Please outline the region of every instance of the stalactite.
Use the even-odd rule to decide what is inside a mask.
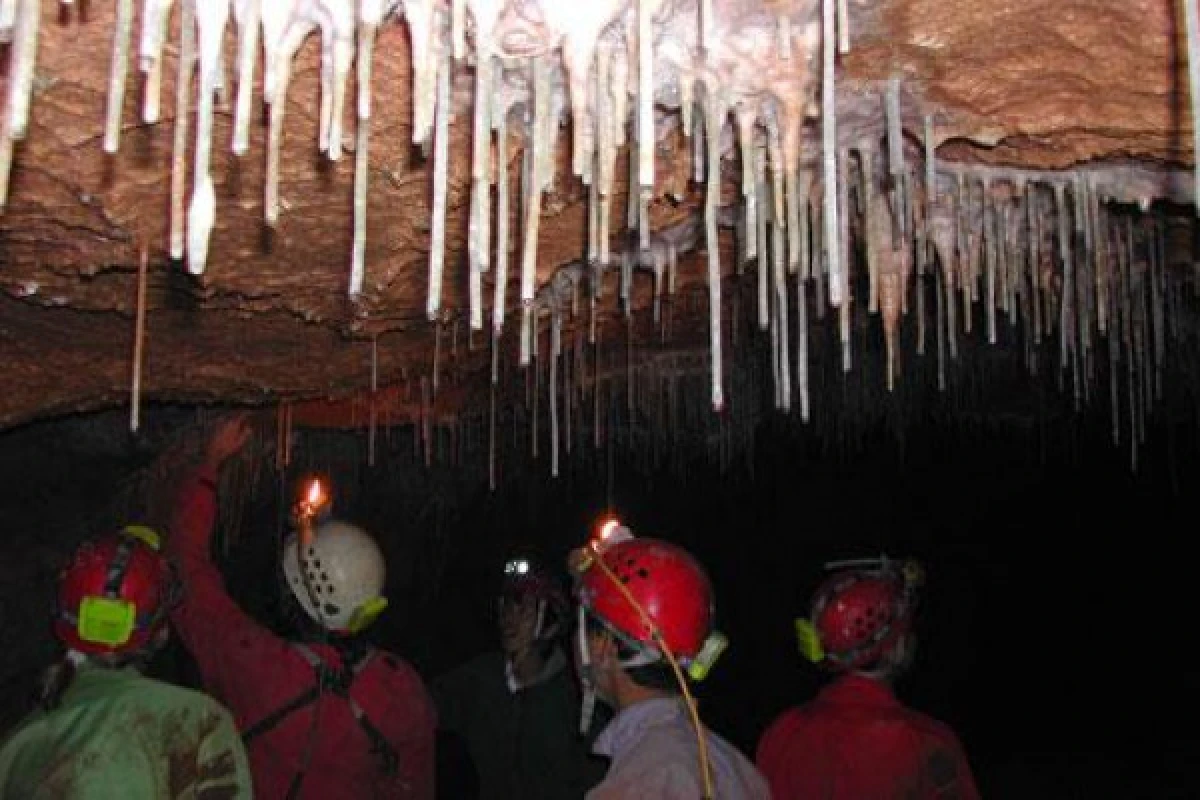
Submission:
[[[367,197],[369,178],[369,145],[371,118],[371,104],[373,48],[383,9],[380,0],[368,0],[361,5],[358,33],[357,80],[358,99],[356,108],[357,120],[354,185],[352,250],[349,295],[356,298],[361,293],[365,272]]]
[[[448,54],[437,53],[436,57],[442,63],[437,71],[437,94],[435,116],[432,213],[429,261],[430,266],[427,309],[427,315],[431,320],[437,317],[442,307],[442,291],[445,251],[446,205],[447,197],[450,84],[451,63]]]
[[[638,183],[640,190],[638,195],[639,221],[642,249],[648,249],[650,236],[647,204],[653,192],[655,173],[654,151],[656,143],[654,109],[654,78],[652,18],[661,0],[638,0],[637,6],[638,28],[638,98],[637,121]]]
[[[234,10],[238,26],[238,83],[233,137],[231,147],[234,154],[241,156],[247,153],[255,68],[258,56],[261,13],[263,0],[235,0]],[[363,0],[361,18],[364,24],[378,26],[382,16],[382,0]],[[366,56],[362,54],[363,33],[360,29],[360,58],[370,62],[369,44]],[[367,67],[367,91],[369,98],[369,67]],[[359,77],[361,82],[364,73],[360,62]],[[359,92],[361,97],[365,89],[360,85]],[[371,31],[371,44],[374,39],[374,30]]]
[[[549,145],[548,140],[553,132],[551,128],[550,65],[543,57],[536,57],[532,63],[534,106],[532,125],[532,140],[525,147],[532,147],[533,158],[528,190],[523,191],[525,204],[522,248],[521,299],[523,319],[529,319],[535,290],[538,235],[541,210],[542,187],[545,180],[545,154]],[[520,364],[525,367],[529,361],[529,348],[528,333],[523,333]],[[523,325],[523,330],[528,331],[528,325]]]
[[[434,7],[436,0],[413,0],[405,3],[405,17],[409,29],[412,52],[413,82],[412,93],[413,104],[412,143],[419,144],[426,141],[433,125],[436,106],[436,91],[439,70],[444,64],[440,54],[438,41],[441,31],[440,9]]]
[[[1187,46],[1187,57],[1192,116],[1194,176],[1193,197],[1197,217],[1200,217],[1200,19],[1198,19],[1197,4],[1191,0],[1183,0]]]
[[[991,194],[992,190],[989,180],[985,178],[983,184],[982,203],[981,207],[985,269],[985,305],[988,343],[994,345],[997,341],[996,312],[996,282],[999,229],[996,219],[996,211]]]
[[[906,224],[908,218],[904,176],[906,172],[902,123],[900,115],[900,79],[894,76],[889,79],[885,98],[885,118],[887,131],[888,167],[891,180],[893,203],[892,211],[894,232],[897,240],[907,237],[908,231]]]
[[[471,166],[472,178],[471,205],[468,231],[469,277],[469,301],[470,325],[472,330],[483,330],[482,273],[487,270],[490,241],[488,222],[490,215],[491,94],[492,78],[491,68],[492,58],[490,52],[482,52],[477,55],[475,71],[475,87]]]
[[[163,52],[173,0],[145,0],[142,5],[142,28],[139,47],[139,67],[144,75],[142,121],[148,124],[156,124],[160,118],[160,101]],[[239,5],[234,8],[239,9],[243,6]]]
[[[561,313],[555,309],[551,316],[551,349],[550,354],[549,377],[550,418],[551,436],[551,477],[557,477],[559,473],[559,405],[558,368],[561,351]]]
[[[864,142],[858,149],[861,171],[864,177],[863,184],[864,230],[873,231],[875,227],[876,204],[874,188],[874,166],[871,142]],[[879,313],[879,294],[878,257],[872,240],[868,239],[867,246],[862,249],[868,272],[868,313]]]
[[[144,349],[146,310],[147,278],[149,255],[148,248],[143,246],[140,254],[136,288],[134,341],[132,359],[131,396],[130,409],[130,430],[134,433],[138,432],[140,424],[141,394],[142,386],[142,371],[144,356]]]
[[[835,308],[843,303],[843,286],[842,264],[838,247],[840,226],[837,207],[838,185],[836,141],[836,102],[834,64],[834,7],[836,0],[822,0],[822,98],[821,103],[823,187],[824,207],[823,211],[824,229],[823,241],[825,246],[829,277],[829,302]]]
[[[104,151],[109,154],[114,154],[118,151],[121,121],[131,42],[134,9],[132,0],[117,0],[115,21],[109,79],[103,147]],[[227,14],[229,0],[219,0],[211,5],[216,7],[224,6]]]
[[[501,100],[492,118],[496,133],[497,150],[496,175],[497,188],[495,278],[493,308],[493,336],[497,340],[501,332],[506,311],[506,294],[508,279],[509,186],[508,163],[507,108]]]
[[[770,319],[769,307],[768,246],[767,232],[770,211],[773,207],[773,203],[768,203],[768,188],[765,176],[766,153],[756,150],[754,155],[755,187],[758,208],[756,237],[758,304],[758,325],[760,331],[767,331]]]
[[[199,37],[199,89],[194,156],[193,194],[187,220],[187,246],[188,270],[193,274],[200,274],[205,270],[210,236],[215,223],[216,203],[215,190],[210,170],[214,96],[219,70],[220,53],[229,13],[228,0],[219,1],[196,6]]]
[[[744,205],[744,246],[741,258],[744,263],[757,257],[757,204],[754,132],[755,117],[746,104],[738,107],[736,116],[741,154],[742,180],[741,189]]]
[[[720,411],[724,406],[721,315],[721,276],[717,227],[717,210],[720,192],[720,131],[727,112],[727,101],[719,88],[710,83],[706,85],[705,113],[705,130],[708,147],[708,177],[705,199],[706,246],[708,254],[709,313],[712,391],[712,404],[715,411]]]
[[[176,98],[171,176],[170,237],[170,254],[172,258],[178,260],[183,258],[185,250],[184,196],[186,187],[186,161],[189,119],[189,102],[195,57],[195,0],[181,0],[180,23],[180,52],[176,82]]]
[[[839,325],[842,348],[842,365],[844,373],[848,373],[852,367],[851,336],[851,317],[853,298],[849,289],[850,285],[848,249],[849,238],[848,229],[848,184],[846,172],[848,168],[848,152],[843,148],[839,153],[837,168],[837,184],[838,188],[836,213],[838,221],[838,226],[835,239],[828,243],[828,251],[831,265],[834,253],[838,254],[841,265],[840,279],[842,283],[841,296],[842,302],[839,308]],[[833,279],[831,266],[831,283]]]
[[[13,28],[8,67],[7,104],[4,110],[4,118],[0,123],[0,213],[6,207],[11,173],[14,143],[25,138],[27,130],[37,53],[41,8],[40,0],[16,0],[12,10]]]
[[[797,384],[798,386],[801,418],[804,423],[808,423],[810,418],[809,365],[807,320],[806,275],[801,271],[796,274],[796,318]]]
[[[1072,268],[1068,242],[1067,216],[1063,185],[1058,183],[1053,186],[1055,201],[1055,208],[1058,236],[1058,253],[1063,269],[1063,281],[1059,315],[1060,353],[1060,369],[1066,367],[1070,344],[1071,320],[1070,299],[1072,295]]]

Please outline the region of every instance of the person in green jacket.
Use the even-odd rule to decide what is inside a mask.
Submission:
[[[150,656],[167,642],[167,614],[178,592],[171,565],[158,551],[157,534],[146,528],[131,526],[119,533],[83,543],[60,578],[54,632],[66,650],[63,660],[47,671],[37,709],[17,726],[0,747],[0,800],[76,799],[81,800],[183,800],[237,800],[254,797],[246,754],[230,713],[209,696],[144,677],[140,671]]]
[[[442,733],[459,737],[475,767],[479,800],[577,800],[604,776],[605,762],[590,755],[590,738],[580,733],[580,692],[563,642],[568,629],[569,609],[565,591],[553,575],[533,558],[521,555],[506,561],[497,612],[502,650],[484,653],[437,679],[432,686]],[[472,792],[444,781],[443,796],[465,797]],[[454,773],[456,783],[464,780],[460,770]]]

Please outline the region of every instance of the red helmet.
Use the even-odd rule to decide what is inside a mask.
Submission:
[[[166,624],[176,585],[170,563],[157,551],[157,536],[149,529],[132,526],[120,532],[85,542],[77,549],[70,564],[60,576],[55,634],[68,648],[90,654],[134,653],[146,647]]]
[[[811,620],[818,634],[825,657],[832,667],[843,669],[858,669],[872,664],[891,651],[910,629],[915,602],[916,566],[911,571],[904,565],[883,559],[878,568],[845,570],[831,577],[818,590],[812,603]]]
[[[621,541],[602,551],[598,556],[644,610],[676,657],[686,662],[699,653],[711,631],[713,605],[711,585],[703,569],[689,553],[674,545],[654,539],[632,539]],[[583,572],[578,590],[579,602],[591,613],[632,641],[652,647],[656,645],[654,633],[638,611],[617,587],[607,571],[595,565]]]

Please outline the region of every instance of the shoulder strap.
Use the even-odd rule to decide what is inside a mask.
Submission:
[[[385,773],[393,775],[398,766],[398,753],[371,721],[364,710],[349,693],[349,689],[375,656],[375,648],[370,648],[349,668],[335,669],[325,663],[316,652],[303,643],[293,643],[292,647],[313,668],[316,680],[314,684],[277,709],[242,731],[243,742],[248,745],[252,740],[274,728],[294,712],[314,702],[327,690],[346,700],[353,716],[368,738],[371,753],[380,759]],[[293,782],[293,786],[297,786],[307,768],[307,758],[306,763]]]

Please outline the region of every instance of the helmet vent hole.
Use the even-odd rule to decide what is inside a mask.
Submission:
[[[340,612],[340,608],[335,604],[327,602],[323,605],[324,614],[332,616],[337,614]]]
[[[330,581],[326,572],[322,571],[320,575],[321,580],[327,583]]]
[[[639,568],[636,573],[638,577],[644,579],[648,579],[649,575],[648,571],[644,568]]]

